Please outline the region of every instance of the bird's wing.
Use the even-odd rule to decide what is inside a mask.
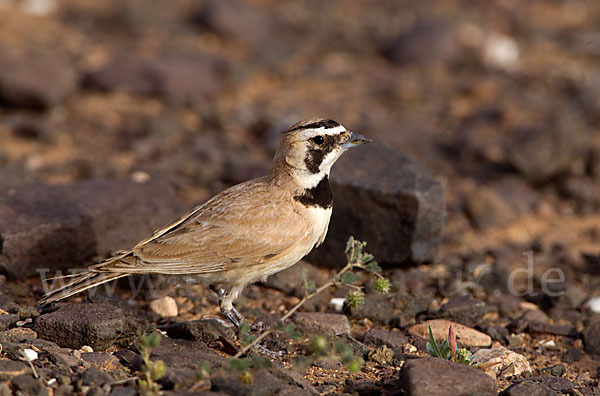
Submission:
[[[131,250],[130,255],[119,260],[111,260],[94,267],[96,271],[135,273],[196,274],[221,271],[228,268],[258,264],[291,250],[304,241],[310,232],[310,226],[281,195],[275,194],[264,185],[256,183],[239,185],[225,191],[172,224],[158,231],[151,237],[141,242]]]

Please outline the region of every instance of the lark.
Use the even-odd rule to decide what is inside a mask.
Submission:
[[[46,304],[57,301],[110,281],[133,274],[159,274],[177,276],[213,288],[218,294],[221,313],[238,328],[242,317],[232,304],[245,286],[292,266],[324,241],[332,212],[333,200],[329,182],[330,170],[338,158],[348,149],[370,141],[362,135],[348,131],[337,122],[330,119],[315,119],[296,123],[283,133],[269,173],[264,176],[238,184],[223,191],[128,250],[118,252],[112,257],[88,268],[85,272],[78,274],[67,283],[45,295],[40,302]]]

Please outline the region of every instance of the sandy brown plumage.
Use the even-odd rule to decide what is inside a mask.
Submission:
[[[87,272],[77,275],[65,285],[49,293],[41,301],[42,305],[57,301],[108,281],[132,274],[146,274],[151,273],[192,277],[198,282],[222,289],[221,309],[231,320],[232,303],[245,285],[264,278],[296,263],[324,240],[331,213],[331,205],[324,202],[331,199],[328,181],[330,167],[349,145],[363,143],[365,139],[349,133],[333,120],[312,120],[296,124],[284,133],[269,175],[236,185],[221,192],[205,203],[195,208],[176,221],[157,231],[128,251],[118,252],[114,257],[88,268]]]

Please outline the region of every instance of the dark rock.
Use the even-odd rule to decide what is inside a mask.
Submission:
[[[526,129],[518,133],[508,150],[509,156],[509,161],[515,168],[532,182],[543,182],[554,176],[567,171],[574,161],[580,157],[582,145],[582,130],[571,125],[566,125],[568,117],[558,117],[558,120],[547,120],[547,126],[536,128]]]
[[[29,328],[22,327],[18,327],[0,333],[0,343],[12,343],[19,342],[25,339],[33,339],[37,338],[37,333]]]
[[[408,337],[403,334],[399,332],[388,331],[374,328],[370,328],[365,335],[364,342],[368,346],[377,348],[385,345],[391,348],[400,348],[408,341]]]
[[[579,334],[575,325],[555,325],[547,323],[537,322],[530,322],[528,326],[530,332],[548,334],[559,335],[564,336],[577,337]]]
[[[333,336],[350,333],[350,325],[347,317],[341,314],[337,314],[314,312],[301,312],[295,314],[292,319],[301,333],[307,335],[320,335]]]
[[[385,263],[397,263],[409,260],[420,262],[432,260],[436,253],[441,237],[445,214],[444,191],[442,185],[411,158],[381,144],[372,143],[358,150],[347,153],[341,158],[333,169],[331,177],[331,186],[334,198],[334,209],[329,227],[328,235],[322,247],[315,250],[309,257],[309,261],[314,260],[320,264],[331,266],[338,266],[346,262],[344,251],[349,235],[354,235],[357,239],[368,243],[366,251],[374,255],[377,261]]]
[[[9,314],[5,315],[0,315],[0,331],[4,331],[10,328],[15,326],[16,324],[20,319],[19,315],[17,314]]]
[[[94,180],[74,183],[70,185],[54,186],[35,184],[18,187],[11,191],[0,193],[0,239],[2,243],[0,251],[0,270],[13,279],[20,279],[26,275],[33,275],[38,271],[42,277],[52,277],[54,270],[75,267],[96,254],[105,254],[120,248],[128,248],[181,213],[173,188],[166,181],[154,180],[142,184],[123,181]]]
[[[360,307],[350,309],[345,306],[345,309],[353,319],[360,319],[366,317],[372,320],[385,325],[395,324],[398,327],[403,327],[415,323],[415,318],[417,314],[427,311],[432,294],[428,292],[413,294],[403,294],[397,293],[384,296],[373,294],[367,294],[364,304]]]
[[[198,379],[196,370],[185,368],[178,368],[176,369],[168,367],[164,377],[159,380],[164,389],[188,389],[193,386]]]
[[[558,308],[564,310],[572,310],[576,309],[584,302],[588,299],[588,294],[583,290],[579,287],[575,285],[568,285],[565,290],[563,294],[559,296],[555,305]]]
[[[253,7],[250,3],[236,0],[227,1],[209,0],[204,3],[202,8],[196,12],[191,19],[192,23],[202,30],[211,30],[224,37],[257,46],[261,44],[273,34],[273,26],[276,21]],[[244,21],[244,23],[239,23],[239,21]]]
[[[562,364],[557,364],[549,367],[544,368],[540,371],[543,373],[546,373],[556,377],[560,377],[564,375],[566,372],[566,367]]]
[[[487,309],[485,302],[473,298],[469,296],[458,296],[453,298],[441,307],[441,313],[442,317],[467,326],[473,327],[482,316],[486,313]]]
[[[192,321],[175,323],[166,328],[167,335],[172,338],[189,340],[194,341],[201,341],[206,344],[210,344],[220,339],[220,337],[225,337],[231,339],[235,339],[235,333],[231,328],[227,327],[218,319],[203,319]]]
[[[0,381],[7,381],[16,376],[23,375],[29,371],[28,365],[24,362],[4,359],[0,359]]]
[[[403,381],[406,396],[444,396],[449,394],[458,396],[463,395],[488,395],[492,396],[497,394],[495,381],[490,376],[475,368],[436,358],[421,358],[407,360],[403,366],[400,375],[401,380]]]
[[[529,380],[533,381],[539,384],[544,385],[556,392],[564,393],[568,393],[575,388],[575,384],[569,380],[565,378],[561,377],[556,377],[549,375],[541,376],[529,378]]]
[[[96,368],[90,368],[85,370],[82,376],[83,381],[84,385],[93,386],[97,387],[113,381],[113,378],[107,373]]]
[[[368,357],[369,349],[366,345],[360,342],[350,335],[348,334],[343,334],[336,336],[335,340],[340,340],[344,342],[348,346],[352,349],[353,354],[355,357],[359,357],[365,359]]]
[[[507,224],[512,221],[517,217],[515,212],[503,198],[492,189],[484,187],[480,187],[473,190],[466,198],[465,204],[467,213],[469,217],[475,226],[480,229],[490,228],[499,225]]]
[[[595,355],[600,355],[600,321],[596,321],[591,323],[584,328],[582,332],[584,343],[584,348],[587,353]]]
[[[11,386],[15,392],[21,392],[26,395],[40,395],[38,396],[48,395],[48,391],[42,384],[41,379],[36,379],[29,375],[21,375],[14,377],[11,381]]]
[[[131,313],[118,306],[107,303],[97,304],[64,304],[58,310],[41,316],[35,321],[34,326],[40,337],[54,342],[61,346],[78,349],[85,345],[91,346],[95,350],[103,350],[115,344],[122,345],[127,345],[132,343],[137,335],[144,332],[148,325],[146,320]]]
[[[444,63],[454,62],[462,58],[462,53],[457,30],[452,24],[442,20],[421,20],[420,18],[415,20],[414,25],[399,35],[394,41],[390,47],[385,49],[385,53],[389,59],[396,63],[405,64],[409,63],[428,64],[439,62]]]
[[[114,388],[108,396],[136,396],[138,393],[135,387],[129,386],[125,387],[120,387]]]
[[[253,383],[249,385],[244,385],[239,381],[237,373],[225,373],[216,375],[211,377],[212,391],[223,392],[230,395],[254,395],[259,396],[282,395],[312,395],[317,394],[316,390],[300,375],[291,370],[275,367],[266,370],[253,372]]]
[[[561,192],[568,197],[573,198],[580,203],[595,206],[600,205],[600,184],[591,178],[586,177],[570,176],[561,181],[560,188]]]
[[[157,347],[152,349],[151,355],[151,359],[156,360],[162,360],[168,367],[175,368],[186,368],[196,370],[201,369],[205,363],[209,364],[212,370],[228,366],[228,360],[220,356],[215,354],[203,343],[199,341],[175,340],[169,338],[163,337]]]
[[[0,308],[12,314],[13,313],[18,313],[20,306],[16,303],[8,296],[4,293],[0,291]],[[2,248],[2,244],[3,242],[1,238],[1,233],[0,235],[0,262],[1,260]]]
[[[59,104],[77,89],[78,77],[71,63],[55,54],[48,53],[46,54],[29,54],[20,58],[1,56],[0,63],[0,100],[10,105],[40,108],[47,108]]]
[[[131,350],[120,350],[116,352],[115,351],[114,356],[116,357],[125,365],[130,368],[134,370],[138,370],[142,367],[143,363],[142,357],[138,354]]]
[[[563,356],[562,360],[566,363],[572,363],[577,362],[581,360],[583,356],[583,352],[581,349],[575,348],[569,348]]]
[[[82,359],[93,367],[103,370],[108,371],[112,371],[117,370],[122,368],[118,358],[108,353],[102,352],[85,352],[81,354]]]
[[[499,396],[558,396],[558,394],[548,387],[542,384],[533,381],[525,380],[512,385],[500,393]]]
[[[199,99],[212,97],[222,90],[222,65],[214,59],[209,57],[196,55],[192,56],[179,55],[144,60],[134,59],[127,57],[118,58],[86,77],[86,84],[91,87],[108,91],[118,90],[143,95],[157,95],[177,103],[187,103]]]

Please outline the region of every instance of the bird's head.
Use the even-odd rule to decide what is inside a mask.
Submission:
[[[332,166],[339,157],[348,149],[371,141],[364,136],[348,131],[336,121],[329,119],[314,119],[296,123],[283,133],[274,161],[273,170],[283,167],[305,188],[311,188],[318,184],[324,177],[329,175]]]

